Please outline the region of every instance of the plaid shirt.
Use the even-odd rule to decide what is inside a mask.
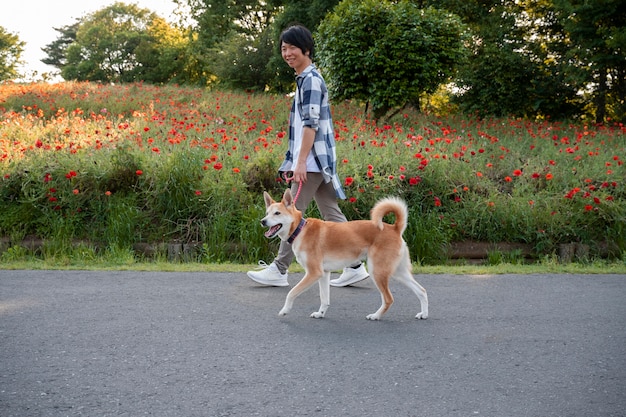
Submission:
[[[324,79],[317,71],[313,63],[296,77],[297,88],[290,112],[289,143],[287,152],[284,161],[279,169],[280,172],[287,172],[293,170],[294,138],[293,122],[299,113],[304,126],[314,129],[316,133],[312,151],[316,162],[326,182],[332,182],[338,198],[345,199],[346,197],[336,170],[336,150],[332,118],[328,98],[328,92]]]

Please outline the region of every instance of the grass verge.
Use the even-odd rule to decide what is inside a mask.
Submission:
[[[255,269],[257,265],[245,264],[221,263],[175,263],[160,261],[153,262],[101,261],[82,262],[78,261],[66,262],[62,261],[20,260],[0,263],[0,270],[78,270],[101,271],[134,271],[169,272],[229,272],[245,274],[248,270]],[[596,261],[588,263],[573,263],[561,264],[556,260],[547,258],[543,261],[531,264],[514,264],[504,263],[496,265],[447,265],[423,266],[414,264],[413,269],[414,274],[484,275],[517,274],[545,274],[549,273],[568,274],[626,274],[626,262],[616,262]],[[303,271],[300,265],[294,264],[289,271],[293,273],[299,273]]]

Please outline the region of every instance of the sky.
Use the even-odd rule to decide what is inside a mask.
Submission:
[[[4,2],[0,13],[0,25],[8,32],[17,35],[21,41],[26,43],[21,57],[25,64],[19,68],[19,72],[26,75],[26,79],[41,79],[41,74],[57,72],[56,68],[44,64],[40,61],[47,56],[41,49],[58,38],[60,34],[53,29],[75,23],[76,19],[113,4],[115,0],[13,0]],[[125,3],[137,5],[155,12],[169,22],[175,21],[172,13],[177,6],[170,0],[120,0]],[[38,73],[38,77],[33,77],[34,70]]]

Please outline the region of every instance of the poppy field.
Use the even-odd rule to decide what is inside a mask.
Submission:
[[[258,259],[272,260],[278,242],[267,242],[258,220],[264,215],[263,190],[278,198],[288,185],[276,173],[286,151],[290,97],[253,93],[215,91],[175,86],[155,86],[142,84],[112,85],[70,82],[57,84],[0,84],[0,234],[9,250],[27,238],[42,239],[45,254],[51,255],[81,241],[95,254],[176,242],[195,248],[193,257],[198,261],[255,263]],[[406,199],[411,214],[405,237],[415,261],[425,263],[445,262],[448,245],[462,241],[526,243],[537,257],[553,255],[561,243],[582,243],[589,246],[592,258],[602,252],[620,258],[626,249],[626,127],[619,124],[599,126],[548,120],[482,119],[459,115],[438,116],[407,111],[387,123],[373,121],[364,114],[364,108],[350,102],[332,103],[337,145],[338,170],[348,198],[339,204],[349,220],[367,218],[374,203],[383,196],[394,195]],[[319,217],[313,204],[306,215]]]

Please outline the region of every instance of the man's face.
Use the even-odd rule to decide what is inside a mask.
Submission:
[[[295,70],[298,75],[309,65],[310,65],[311,61],[308,55],[305,55],[299,47],[289,44],[285,42],[282,42],[281,47],[281,53],[282,57],[289,66]]]

